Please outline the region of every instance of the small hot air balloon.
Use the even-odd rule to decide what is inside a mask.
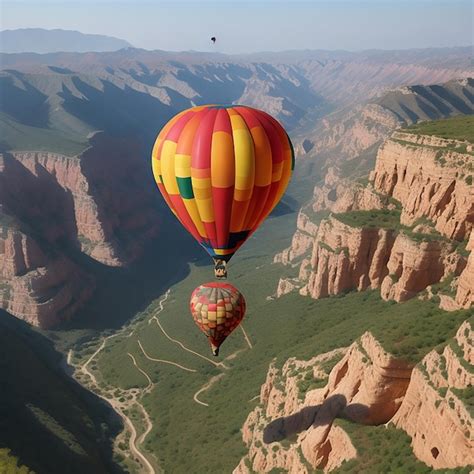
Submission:
[[[294,154],[290,139],[278,121],[265,112],[250,107],[237,105],[225,106],[206,105],[185,110],[170,120],[159,133],[152,152],[152,167],[155,180],[167,204],[183,225],[214,259],[216,278],[226,277],[226,264],[238,249],[259,226],[279,202],[287,187],[294,167]]]
[[[230,334],[241,322],[245,314],[246,304],[243,295],[233,286],[227,283],[219,282],[202,284],[194,290],[191,296],[190,303],[190,308],[192,316],[196,324],[199,328],[208,338],[212,351],[213,355],[217,356],[219,352],[219,347]]]
[[[214,37],[211,37],[211,41],[214,45],[216,41],[216,37],[212,36]]]

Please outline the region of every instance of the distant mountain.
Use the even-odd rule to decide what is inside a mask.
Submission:
[[[38,28],[24,28],[26,29],[5,30],[0,32],[0,51],[6,53],[21,53],[25,52],[42,53],[65,52],[87,52],[114,51],[133,46],[125,40],[104,35],[86,34],[77,31],[57,29],[49,30]]]
[[[222,70],[232,68],[229,75],[240,70],[244,75],[249,75],[240,68],[254,67],[258,80],[271,83],[277,81],[277,75],[285,75],[299,91],[309,88],[338,107],[367,100],[382,93],[387,89],[405,85],[443,83],[455,78],[472,76],[471,48],[458,47],[400,51],[366,51],[354,53],[334,51],[303,51],[233,55],[188,51],[184,52],[154,51],[130,48],[112,52],[82,54],[66,52],[43,55],[29,54],[10,54],[0,56],[0,69],[14,69],[26,72],[40,71],[42,66],[47,65],[87,74],[99,75],[111,71],[135,73],[134,79],[148,85],[159,86],[164,72],[168,72],[187,83],[190,71],[207,86],[206,94],[213,95],[212,86],[219,91],[231,89],[228,82],[219,75]],[[252,87],[252,91],[258,95],[262,92]],[[304,110],[308,110],[308,105],[303,99]],[[276,96],[269,85],[271,95]],[[219,100],[221,93],[213,100]]]
[[[340,166],[342,175],[363,174],[372,166],[378,146],[397,128],[422,121],[440,119],[462,114],[474,115],[474,78],[452,79],[441,84],[404,86],[387,90],[379,96],[364,102],[338,110],[328,115],[312,126],[300,130],[293,141],[298,152],[312,164],[317,164],[316,174],[328,166]]]

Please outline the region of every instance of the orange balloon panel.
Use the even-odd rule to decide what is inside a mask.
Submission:
[[[190,307],[191,313],[196,324],[208,338],[212,348],[214,355],[218,354],[219,347],[230,333],[239,325],[245,314],[246,304],[243,295],[233,286],[227,283],[216,282],[201,285],[194,290],[191,296],[190,303]]]
[[[168,205],[183,225],[207,251],[213,257],[228,261],[236,251],[257,228],[279,202],[288,185],[294,165],[294,155],[291,141],[283,128],[273,117],[262,111],[244,106],[200,106],[185,111],[177,115],[167,123],[158,136],[152,152],[152,164],[155,180]]]

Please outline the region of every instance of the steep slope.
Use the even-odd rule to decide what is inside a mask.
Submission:
[[[413,449],[416,456],[424,462],[435,469],[456,467],[474,463],[474,456],[472,448],[473,404],[472,388],[474,382],[473,331],[470,323],[466,321],[459,329],[453,341],[441,351],[431,351],[413,372],[408,389],[399,410],[392,421],[398,427],[404,430],[411,436]]]
[[[194,104],[241,102],[268,110],[291,129],[304,117],[310,130],[314,129],[313,115],[319,118],[325,113],[348,103],[357,104],[388,88],[409,84],[436,83],[467,76],[469,69],[469,50],[461,49],[439,50],[437,55],[427,55],[423,52],[407,53],[407,59],[398,58],[397,66],[390,62],[391,54],[376,55],[324,53],[321,57],[306,52],[307,58],[295,62],[284,56],[279,62],[271,54],[256,61],[253,57],[198,53],[174,53],[128,49],[116,52],[79,54],[61,53],[42,55],[23,54],[2,55],[2,111],[8,133],[4,139],[4,149],[18,148],[18,127],[34,126],[25,130],[37,144],[49,128],[55,130],[63,140],[73,141],[93,130],[121,133],[125,131],[153,135],[173,113]],[[364,112],[360,129],[360,147],[374,141],[387,125],[391,128],[395,116],[376,103]],[[342,119],[336,115],[336,122],[343,122],[342,129],[346,129],[351,118]],[[374,137],[368,137],[366,131],[373,123]],[[334,127],[334,121],[329,129],[336,128],[336,134],[342,134],[341,125]],[[424,65],[417,65],[418,58],[423,58]],[[35,114],[25,114],[25,110],[34,110]],[[313,143],[324,142],[319,136]]]
[[[467,239],[474,224],[474,197],[472,184],[473,156],[472,151],[466,152],[466,147],[473,148],[465,142],[409,133],[395,132],[390,139],[386,141],[379,151],[375,168],[370,177],[376,191],[395,198],[402,204],[401,224],[411,225],[421,218],[426,218],[434,223],[436,230],[450,239],[462,240]],[[470,127],[474,124],[474,120],[466,122],[464,126]]]
[[[80,155],[73,157],[44,152],[13,152],[0,156],[0,208],[2,213],[0,243],[0,306],[33,324],[48,327],[72,316],[90,296],[94,287],[92,275],[71,259],[73,252],[77,250],[97,261],[109,266],[125,266],[142,254],[144,244],[158,232],[158,213],[153,208],[152,194],[143,185],[147,178],[139,163],[140,149],[131,141],[111,139],[103,134],[97,134],[89,140],[90,147]]]
[[[75,473],[92,472],[90,473],[121,472],[112,464],[112,439],[121,426],[112,411],[91,394],[67,376],[60,365],[62,358],[52,347],[51,342],[2,312],[0,320],[0,354],[2,377],[2,390],[0,390],[0,446],[10,448],[11,454],[35,473],[64,473],[64,466],[68,466],[68,472]]]
[[[299,131],[295,141],[295,146],[302,156],[317,164],[318,168],[339,165],[342,176],[363,175],[372,165],[379,145],[397,128],[415,123],[421,120],[434,120],[459,114],[474,114],[474,81],[471,77],[460,80],[456,79],[440,85],[423,85],[405,86],[385,91],[378,97],[333,113]]]
[[[467,262],[466,240],[470,234],[474,223],[474,199],[472,183],[472,143],[456,139],[469,128],[472,119],[468,115],[439,122],[428,122],[422,127],[445,127],[453,138],[442,138],[423,134],[421,125],[403,132],[395,132],[379,150],[375,167],[368,185],[341,180],[332,167],[328,173],[323,187],[316,187],[313,200],[303,209],[291,247],[275,257],[275,261],[299,267],[299,276],[280,281],[277,296],[300,287],[300,293],[317,298],[337,294],[356,289],[381,288],[382,298],[405,301],[434,284],[454,280],[454,285],[459,284],[457,302],[440,293],[442,307],[449,309],[471,306],[472,297],[472,261]],[[333,213],[327,218],[328,210]]]
[[[47,151],[59,151],[54,146],[68,145],[75,150],[78,142],[84,143],[88,133],[101,130],[113,135],[137,137],[151,142],[158,131],[174,114],[186,108],[205,103],[242,103],[266,110],[281,120],[288,127],[295,126],[308,109],[319,106],[323,101],[319,95],[313,91],[299,72],[284,65],[278,68],[265,64],[237,64],[230,62],[196,62],[189,65],[174,61],[160,61],[155,65],[139,61],[127,51],[116,53],[123,60],[117,64],[106,55],[96,63],[82,65],[80,58],[91,59],[89,54],[80,56],[78,61],[54,66],[43,57],[44,63],[21,70],[6,69],[0,72],[0,81],[2,92],[0,112],[5,134],[2,138],[2,145],[5,150],[20,149],[39,150],[38,146],[48,146],[47,140],[52,140]]]
[[[113,51],[132,46],[127,41],[113,37],[102,35],[85,34],[75,31],[56,29],[49,30],[40,28],[20,28],[22,29],[4,30],[0,32],[0,50],[4,53],[21,53],[25,52],[40,53],[49,53],[63,51],[77,52],[96,51]]]
[[[368,466],[365,452],[373,449],[373,438],[359,451],[356,447],[361,432],[368,431],[362,425],[376,426],[389,423],[405,431],[412,438],[413,452],[417,458],[435,468],[454,468],[474,464],[470,441],[470,430],[473,420],[470,413],[472,376],[465,364],[472,364],[472,332],[468,321],[460,326],[453,344],[445,347],[443,353],[431,352],[416,367],[387,353],[370,333],[366,333],[349,347],[322,354],[306,361],[289,358],[280,370],[271,364],[265,382],[262,386],[258,405],[248,416],[242,430],[243,440],[249,450],[233,473],[269,472],[277,468],[290,473],[307,473],[319,468],[328,473],[341,467],[341,472],[378,472],[374,460],[382,456],[385,465],[390,465],[394,447],[387,445],[384,453],[372,452]],[[381,438],[389,436],[395,441],[404,440],[404,435],[389,425],[386,434],[378,437],[377,444],[381,444]],[[403,464],[413,463],[418,472],[425,472],[421,463],[414,461],[410,452]],[[447,435],[451,442],[445,443]]]
[[[159,78],[158,71],[170,64],[191,69],[200,68],[203,74],[214,69],[218,71],[222,65],[234,65],[233,71],[239,69],[243,72],[251,65],[261,65],[260,74],[279,74],[283,67],[290,74],[297,74],[295,85],[305,86],[309,84],[313,91],[340,105],[361,102],[377,95],[388,88],[393,88],[402,85],[443,83],[453,79],[472,76],[471,69],[471,52],[469,47],[438,48],[398,51],[366,51],[355,53],[340,51],[293,51],[289,53],[263,53],[244,55],[229,55],[212,53],[151,51],[136,49],[107,53],[91,53],[85,54],[64,53],[48,54],[41,58],[33,54],[13,55],[4,55],[1,61],[5,69],[30,69],[35,65],[46,63],[55,67],[70,69],[83,72],[103,69],[105,65],[115,70],[132,71],[153,84]]]

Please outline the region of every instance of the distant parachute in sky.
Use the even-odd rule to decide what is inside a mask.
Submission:
[[[233,286],[227,283],[220,282],[202,284],[194,290],[191,296],[190,303],[190,308],[192,316],[196,324],[199,328],[208,338],[213,353],[216,357],[219,352],[219,347],[235,328],[239,326],[245,314],[246,306],[245,300],[242,294]]]
[[[294,167],[294,154],[290,139],[278,121],[265,112],[245,106],[234,105],[228,106],[204,105],[185,110],[170,120],[159,133],[152,152],[152,167],[155,180],[167,204],[182,224],[204,248],[215,261],[215,277],[226,278],[226,264],[240,247],[257,229],[278,203],[286,190]]]
[[[212,36],[214,37],[211,37],[211,41],[214,45],[216,41],[216,37]]]

